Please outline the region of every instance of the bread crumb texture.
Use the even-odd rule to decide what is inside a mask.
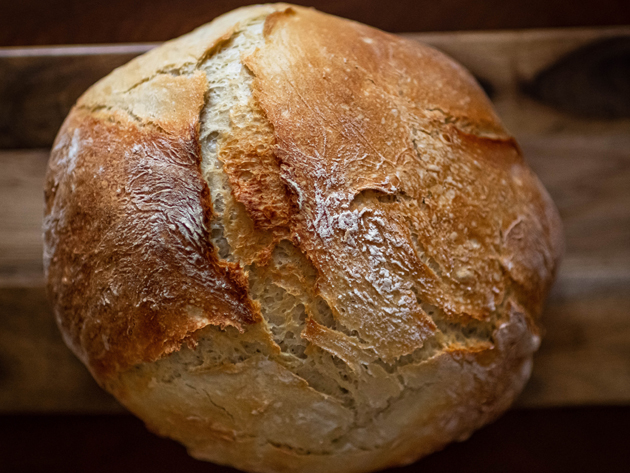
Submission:
[[[364,472],[412,462],[454,440],[460,440],[504,411],[526,383],[539,341],[538,318],[562,249],[558,212],[474,80],[461,66],[429,47],[309,9],[277,4],[242,8],[134,60],[94,85],[78,102],[62,127],[53,149],[46,182],[45,266],[54,313],[66,341],[100,383],[157,433],[183,442],[195,457],[258,472]]]

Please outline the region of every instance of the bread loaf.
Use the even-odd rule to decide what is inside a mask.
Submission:
[[[181,441],[194,457],[257,472],[363,472],[409,463],[455,440],[462,440],[507,409],[527,381],[539,340],[539,316],[562,250],[561,227],[556,209],[472,76],[453,60],[424,45],[302,7],[277,4],[241,8],[131,61],[94,85],[79,99],[60,131],[53,148],[45,186],[45,271],[54,313],[64,339],[101,385],[157,433]]]

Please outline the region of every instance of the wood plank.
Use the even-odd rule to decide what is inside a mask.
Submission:
[[[630,404],[630,323],[627,318],[630,311],[630,297],[626,295],[629,280],[622,280],[613,285],[599,281],[583,281],[579,284],[569,284],[562,277],[543,314],[546,332],[541,349],[536,356],[532,378],[517,405],[524,407],[544,407],[583,404]],[[85,368],[65,346],[56,327],[42,288],[0,288],[0,295],[0,380],[0,413],[54,412],[113,413],[122,410],[115,400],[99,389]]]
[[[580,135],[543,136],[523,138],[520,142],[526,158],[549,192],[560,211],[564,226],[566,247],[563,264],[564,271],[576,277],[594,277],[596,272],[603,272],[607,275],[630,275],[630,127],[627,133],[614,136]]]
[[[565,225],[567,252],[555,287],[544,315],[547,333],[536,361],[532,381],[521,398],[520,404],[526,406],[553,406],[569,404],[630,403],[630,228],[630,136],[588,138],[559,136],[545,136],[523,142],[524,151],[559,206]],[[64,346],[46,302],[42,288],[40,227],[42,211],[41,188],[47,151],[5,151],[0,153],[0,165],[4,172],[0,181],[0,220],[5,223],[0,229],[0,274],[4,275],[0,292],[0,406],[0,412],[62,411],[83,412],[117,412],[119,408],[111,398],[98,390],[86,370]]]
[[[532,134],[612,134],[627,133],[630,126],[630,110],[624,119],[616,120],[573,116],[546,104],[526,93],[528,86],[536,85],[538,74],[553,65],[558,59],[582,47],[608,39],[620,38],[630,40],[630,27],[602,28],[566,30],[475,33],[407,34],[408,38],[426,42],[448,53],[472,71],[486,87],[507,127],[519,138]],[[157,44],[36,48],[0,48],[0,148],[33,148],[50,146],[58,129],[71,106],[86,88],[107,73]],[[570,101],[578,102],[602,95],[602,83],[609,84],[599,76],[589,81],[593,72],[602,69],[600,62],[619,64],[607,70],[611,86],[603,89],[619,94],[618,100],[613,95],[612,103],[628,103],[628,88],[614,86],[627,80],[623,64],[627,64],[630,49],[624,45],[616,47],[616,56],[609,58],[608,47],[604,44],[603,49],[590,52],[583,62],[585,80],[573,86],[575,98]]]
[[[88,87],[113,70],[154,46],[141,45],[35,48],[8,48],[0,49],[0,148],[27,148],[50,147],[65,117],[76,100]]]
[[[563,78],[565,86],[573,89],[573,101],[579,101],[601,92],[601,87],[609,82],[597,75],[598,68],[604,69],[602,62],[613,61],[620,63],[616,73],[607,72],[627,88],[628,72],[622,65],[630,56],[630,49],[627,42],[630,38],[630,26],[605,29],[550,30],[482,33],[432,34],[410,34],[406,36],[412,39],[425,42],[450,55],[471,71],[486,88],[500,116],[507,127],[519,140],[532,135],[606,135],[627,134],[630,129],[630,108],[623,119],[614,120],[585,116],[578,116],[549,103],[533,97],[527,93],[542,72],[552,67],[568,55],[586,49],[582,71],[570,71],[571,76]],[[617,57],[610,58],[606,41],[620,38],[625,43],[623,51],[616,51]],[[628,103],[630,92],[626,89],[618,92],[618,101]],[[588,78],[575,85],[570,78],[577,75]],[[594,50],[588,50],[589,46],[595,46]],[[596,47],[603,42],[602,49]]]
[[[571,279],[561,274],[543,316],[546,331],[540,351],[536,356],[532,378],[517,405],[524,407],[544,407],[583,404],[630,404],[630,300],[628,279]],[[64,345],[46,301],[44,288],[0,288],[0,375],[0,412],[76,412],[107,413],[120,412],[121,408],[114,399],[99,389],[85,368]]]
[[[47,302],[45,291],[42,287],[32,288],[0,288],[0,413],[15,412],[74,412],[105,413],[122,412],[122,409],[112,397],[100,389],[87,370],[65,345],[57,328],[54,317]]]
[[[543,316],[546,331],[540,351],[535,356],[533,376],[516,405],[530,407],[548,407],[570,405],[616,404],[630,404],[630,297],[628,290],[630,279],[573,280],[561,274],[549,300]],[[101,413],[122,412],[121,408],[112,397],[100,390],[86,369],[63,343],[46,300],[44,288],[0,288],[0,364],[0,413],[54,412]]]
[[[575,279],[561,273],[543,315],[546,332],[540,351],[536,355],[532,377],[517,405],[521,407],[548,407],[570,405],[630,404],[630,293],[630,278],[615,278]],[[84,413],[113,413],[123,411],[115,400],[99,388],[86,369],[63,343],[46,300],[44,288],[0,288],[0,406],[0,413],[67,412]]]
[[[617,118],[602,118],[596,108],[593,116],[570,113],[562,101],[552,106],[541,103],[524,84],[535,84],[558,64],[573,75],[574,66],[557,58],[603,39],[630,36],[629,28],[620,29],[535,32],[415,35],[447,51],[471,68],[488,88],[506,124],[519,139],[525,155],[557,203],[565,225],[567,249],[559,277],[544,314],[547,333],[536,359],[532,380],[520,400],[520,406],[555,406],[571,404],[630,404],[630,226],[630,119],[624,116],[623,102]],[[44,297],[42,270],[41,218],[43,210],[42,188],[48,149],[2,150],[2,143],[17,146],[48,145],[55,128],[47,124],[60,119],[86,83],[152,45],[134,45],[123,47],[49,48],[25,50],[0,50],[0,69],[13,60],[13,71],[31,71],[28,93],[15,100],[0,72],[0,290],[0,412],[119,412],[120,408],[112,398],[100,391],[85,369],[64,346]],[[600,49],[586,56],[586,78],[602,53],[611,62],[627,57],[623,51],[612,58]],[[7,125],[6,107],[16,107],[15,122],[22,126]],[[81,83],[65,84],[74,74],[82,76]],[[617,100],[627,100],[622,87]],[[602,102],[606,108],[609,95],[602,94]],[[586,88],[590,96],[602,92]]]
[[[615,404],[630,404],[630,278],[613,276],[607,277],[575,277],[562,271],[547,303],[543,316],[545,333],[540,350],[535,356],[532,378],[519,399],[518,406],[543,407],[570,405]]]
[[[43,184],[49,152],[48,150],[25,150],[21,151],[0,152],[0,226],[0,286],[43,286],[42,241],[42,221],[44,206]]]
[[[615,136],[546,136],[526,138],[520,141],[526,158],[546,186],[560,210],[565,228],[566,250],[563,265],[565,273],[577,277],[593,278],[600,274],[604,277],[614,274],[630,278],[630,134]],[[43,214],[43,195],[42,188],[48,151],[44,150],[0,151],[0,168],[4,170],[0,176],[0,242],[0,286],[43,286],[42,267],[41,218]]]

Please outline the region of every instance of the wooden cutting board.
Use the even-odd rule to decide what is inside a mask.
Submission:
[[[566,254],[544,314],[546,335],[535,361],[533,376],[518,405],[534,407],[586,404],[630,404],[630,27],[617,28],[476,33],[408,34],[409,38],[434,45],[460,61],[473,72],[494,103],[508,129],[517,137],[526,157],[557,203],[565,225]],[[46,301],[42,270],[41,218],[43,211],[43,180],[49,149],[59,126],[77,97],[93,82],[156,44],[0,49],[0,414],[27,412],[117,412],[123,409],[109,396],[100,390],[89,374],[64,345]]]

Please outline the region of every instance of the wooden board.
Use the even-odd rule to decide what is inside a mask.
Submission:
[[[27,148],[50,147],[58,129],[76,99],[91,85],[114,69],[156,45],[139,45],[72,47],[27,48],[0,48],[0,148]]]
[[[506,125],[517,137],[528,160],[558,204],[565,226],[567,251],[544,316],[547,333],[535,362],[533,377],[518,403],[522,406],[551,406],[583,404],[630,404],[630,97],[630,74],[625,66],[630,59],[630,28],[580,30],[409,35],[443,49],[467,66],[487,89]],[[41,246],[42,187],[49,147],[56,130],[75,98],[93,81],[153,45],[0,50],[0,412],[119,412],[120,406],[96,386],[85,369],[64,346],[46,302],[42,279]]]

